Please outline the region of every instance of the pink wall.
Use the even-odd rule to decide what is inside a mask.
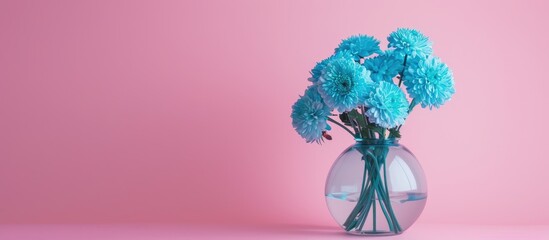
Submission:
[[[338,129],[333,135],[336,140],[321,146],[307,144],[292,130],[289,117],[291,105],[307,85],[308,72],[315,62],[327,57],[342,38],[359,33],[372,34],[386,42],[385,36],[399,26],[418,28],[433,39],[435,52],[454,70],[457,93],[451,102],[438,111],[416,111],[406,124],[402,142],[414,152],[424,166],[430,186],[430,198],[420,222],[492,224],[549,224],[548,156],[546,143],[549,117],[547,104],[549,53],[548,2],[459,1],[411,3],[407,1],[120,1],[0,1],[0,223],[143,222],[296,223],[335,225],[325,206],[323,195],[324,180],[333,160],[352,140]]]

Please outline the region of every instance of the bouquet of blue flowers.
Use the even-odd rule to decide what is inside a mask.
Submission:
[[[293,127],[306,141],[319,143],[333,138],[330,134],[331,124],[340,127],[357,139],[386,139],[401,138],[400,130],[408,116],[417,105],[428,109],[438,108],[450,99],[455,91],[452,73],[446,64],[432,54],[432,42],[425,36],[415,29],[399,28],[388,36],[388,49],[383,51],[379,47],[380,42],[373,37],[365,35],[352,36],[342,41],[336,49],[333,55],[317,63],[311,71],[310,85],[292,107],[291,119]],[[367,188],[369,182],[363,182],[363,190],[355,208],[342,226],[348,231],[361,229],[364,222],[362,215],[371,208],[365,204],[373,204],[366,198],[378,194],[381,203],[388,210],[384,213],[392,229],[396,234],[400,231],[398,222],[392,213],[388,193],[381,187]],[[382,149],[369,150],[365,149],[361,152],[370,172],[380,167],[387,152]],[[376,174],[372,174],[368,181],[376,181]],[[377,173],[378,179],[382,175]]]

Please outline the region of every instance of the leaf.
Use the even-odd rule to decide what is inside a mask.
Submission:
[[[367,128],[378,133],[381,133],[386,129],[379,126],[375,125],[370,124],[372,125],[368,125],[367,127],[369,127]]]
[[[323,137],[328,140],[332,140],[332,136],[327,133],[328,132],[323,131],[322,134]]]
[[[365,117],[355,109],[351,110],[353,111],[348,112],[348,116],[350,119],[354,119],[358,125],[362,127],[367,125],[367,123],[365,121]]]
[[[370,138],[372,137],[368,135],[371,133],[369,132],[368,128],[362,128],[361,132],[361,136],[367,137]]]
[[[351,124],[348,114],[346,112],[342,112],[344,113],[339,114],[339,118],[343,123],[343,124],[347,126],[351,126]]]
[[[401,136],[400,131],[395,128],[393,128],[389,129],[389,131],[390,135],[388,136],[394,136],[392,137],[400,138]]]

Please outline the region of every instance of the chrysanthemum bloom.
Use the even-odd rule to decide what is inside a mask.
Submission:
[[[434,107],[438,108],[451,98],[455,92],[453,76],[451,71],[446,64],[442,63],[438,57],[430,57],[416,62],[407,67],[407,69],[404,74],[403,82],[410,97],[419,102],[423,108],[429,107],[431,109]]]
[[[395,56],[392,51],[385,51],[384,53],[377,56],[373,58],[366,59],[363,65],[371,72],[371,79],[376,82],[381,81],[388,81],[392,82],[394,77],[403,70],[403,60],[396,57]]]
[[[307,143],[314,142],[320,143],[324,131],[330,128],[327,123],[327,119],[329,116],[331,111],[324,103],[318,91],[317,86],[313,85],[306,90],[304,95],[297,100],[292,107],[292,111],[291,116],[292,120],[292,124],[297,133],[305,139]]]
[[[322,73],[323,70],[329,61],[330,61],[337,58],[345,58],[352,59],[354,58],[352,54],[348,51],[339,51],[341,52],[337,52],[328,58],[323,60],[322,61],[317,63],[314,68],[310,71],[311,76],[308,80],[314,83],[316,82]]]
[[[369,71],[365,69],[362,65],[350,59],[339,58],[328,62],[321,75],[317,83],[319,86],[319,91],[323,99],[327,106],[340,112],[347,111],[356,108],[361,100],[363,100],[367,93],[367,82],[371,82]]]
[[[389,42],[388,47],[395,48],[395,53],[403,56],[407,55],[413,57],[419,56],[420,57],[426,57],[432,53],[432,44],[427,37],[418,31],[413,29],[404,28],[400,28],[390,34],[387,38]]]
[[[359,60],[359,59],[367,57],[375,53],[381,53],[379,45],[379,41],[373,37],[365,35],[355,35],[357,36],[352,36],[342,41],[339,45],[335,50],[335,52],[348,51],[353,55],[355,60]]]
[[[382,81],[375,84],[374,91],[370,92],[364,103],[367,108],[366,115],[370,121],[384,128],[392,128],[397,126],[403,124],[408,114],[408,102],[404,93],[398,86],[390,82]]]

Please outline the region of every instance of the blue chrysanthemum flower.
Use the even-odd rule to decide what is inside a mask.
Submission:
[[[403,124],[408,114],[408,102],[404,93],[398,86],[393,83],[384,81],[376,82],[374,90],[370,92],[364,103],[368,109],[365,113],[371,123],[372,122],[384,128],[392,128]]]
[[[355,60],[359,60],[359,59],[367,57],[375,53],[381,53],[379,45],[379,41],[373,37],[365,35],[355,35],[357,36],[352,36],[342,41],[339,45],[335,50],[335,52],[348,51],[353,55]]]
[[[404,66],[403,65],[403,60],[399,58],[394,55],[393,51],[388,50],[381,54],[373,58],[366,59],[363,65],[371,72],[371,79],[376,82],[381,81],[388,81],[392,82],[394,77],[403,70]]]
[[[317,83],[319,86],[319,91],[326,104],[331,108],[336,109],[340,112],[347,111],[357,107],[358,105],[368,93],[367,82],[371,82],[369,71],[361,65],[353,60],[343,58],[339,58],[328,62],[321,75]]]
[[[308,80],[314,83],[318,81],[318,79],[322,73],[323,69],[324,69],[328,62],[334,59],[341,58],[353,59],[354,58],[352,54],[348,51],[339,51],[341,52],[337,52],[328,58],[323,60],[322,61],[317,63],[314,68],[310,71],[311,76]]]
[[[292,107],[292,111],[291,116],[292,120],[292,124],[297,133],[305,139],[307,143],[314,142],[321,143],[323,130],[329,130],[329,126],[327,123],[327,119],[331,113],[330,108],[325,105],[316,85],[312,85],[306,90],[304,95],[297,100]]]
[[[428,38],[420,32],[416,30],[412,29],[404,28],[400,28],[390,34],[387,38],[389,42],[388,47],[395,48],[395,53],[403,56],[407,55],[413,57],[419,56],[422,57],[426,57],[432,53],[432,44]]]
[[[404,74],[403,82],[410,97],[419,102],[423,108],[429,107],[431,109],[434,107],[438,108],[451,98],[454,93],[455,93],[454,82],[451,70],[437,57],[431,57],[415,62],[408,66]]]

